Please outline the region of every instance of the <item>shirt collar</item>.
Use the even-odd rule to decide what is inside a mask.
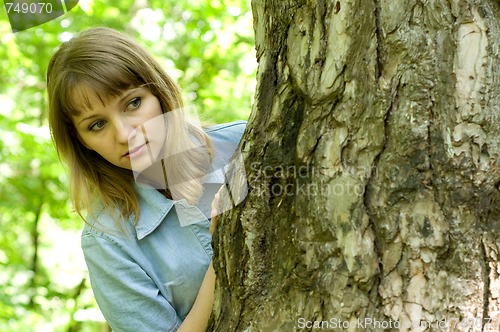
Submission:
[[[136,185],[136,189],[139,197],[140,211],[140,217],[136,226],[135,226],[137,237],[140,240],[152,232],[163,220],[172,208],[175,202],[169,199],[168,199],[154,188],[141,185]]]
[[[174,208],[177,215],[178,221],[182,227],[208,219],[197,207],[190,204],[184,199],[178,200],[172,200],[167,198],[157,190],[149,185],[135,185],[139,197],[140,211],[140,219],[135,227],[138,240],[140,240],[148,235],[156,229],[163,221],[169,212]],[[206,175],[205,175],[202,181],[203,184],[224,184],[224,169],[218,169]]]

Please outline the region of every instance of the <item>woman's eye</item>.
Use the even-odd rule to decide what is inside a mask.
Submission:
[[[103,128],[105,123],[103,120],[100,120],[92,124],[89,128],[90,131],[97,131]]]
[[[135,98],[130,101],[126,108],[126,111],[132,110],[138,108],[141,104],[141,98],[137,97],[139,98]]]

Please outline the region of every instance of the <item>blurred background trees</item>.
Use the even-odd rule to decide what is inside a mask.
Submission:
[[[0,203],[0,331],[102,331],[107,329],[93,298],[86,275],[85,267],[79,244],[80,230],[83,222],[72,213],[66,189],[66,175],[53,148],[47,123],[45,77],[48,60],[59,45],[80,31],[93,26],[108,26],[128,33],[145,45],[179,83],[185,94],[186,104],[195,104],[203,124],[220,123],[248,117],[254,92],[256,66],[251,12],[248,0],[197,0],[147,0],[99,1],[86,0],[56,20],[13,34],[4,6],[0,12]]]

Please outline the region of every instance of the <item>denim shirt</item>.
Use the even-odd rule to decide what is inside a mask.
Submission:
[[[192,307],[212,257],[211,238],[208,219],[182,225],[179,219],[176,206],[185,205],[185,201],[175,201],[168,199],[155,189],[136,185],[139,197],[140,217],[136,226],[134,226],[134,215],[124,222],[121,231],[115,223],[111,214],[105,210],[96,211],[95,218],[88,220],[82,234],[81,242],[95,298],[105,318],[114,331],[176,331]],[[217,169],[220,165],[227,163],[237,147],[245,128],[246,122],[238,121],[212,127],[206,130],[212,141],[215,152],[213,167]],[[224,180],[224,174],[214,172],[204,180],[204,192],[201,200],[211,201]]]

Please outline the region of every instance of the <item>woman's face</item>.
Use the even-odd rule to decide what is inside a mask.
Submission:
[[[126,89],[121,96],[104,101],[91,90],[85,91],[90,103],[90,108],[83,111],[77,116],[72,119],[81,141],[85,147],[96,152],[109,162],[119,167],[136,171],[140,171],[151,165],[157,158],[164,145],[165,134],[165,125],[162,114],[163,114],[159,100],[145,87]],[[155,118],[158,120],[149,121]]]

